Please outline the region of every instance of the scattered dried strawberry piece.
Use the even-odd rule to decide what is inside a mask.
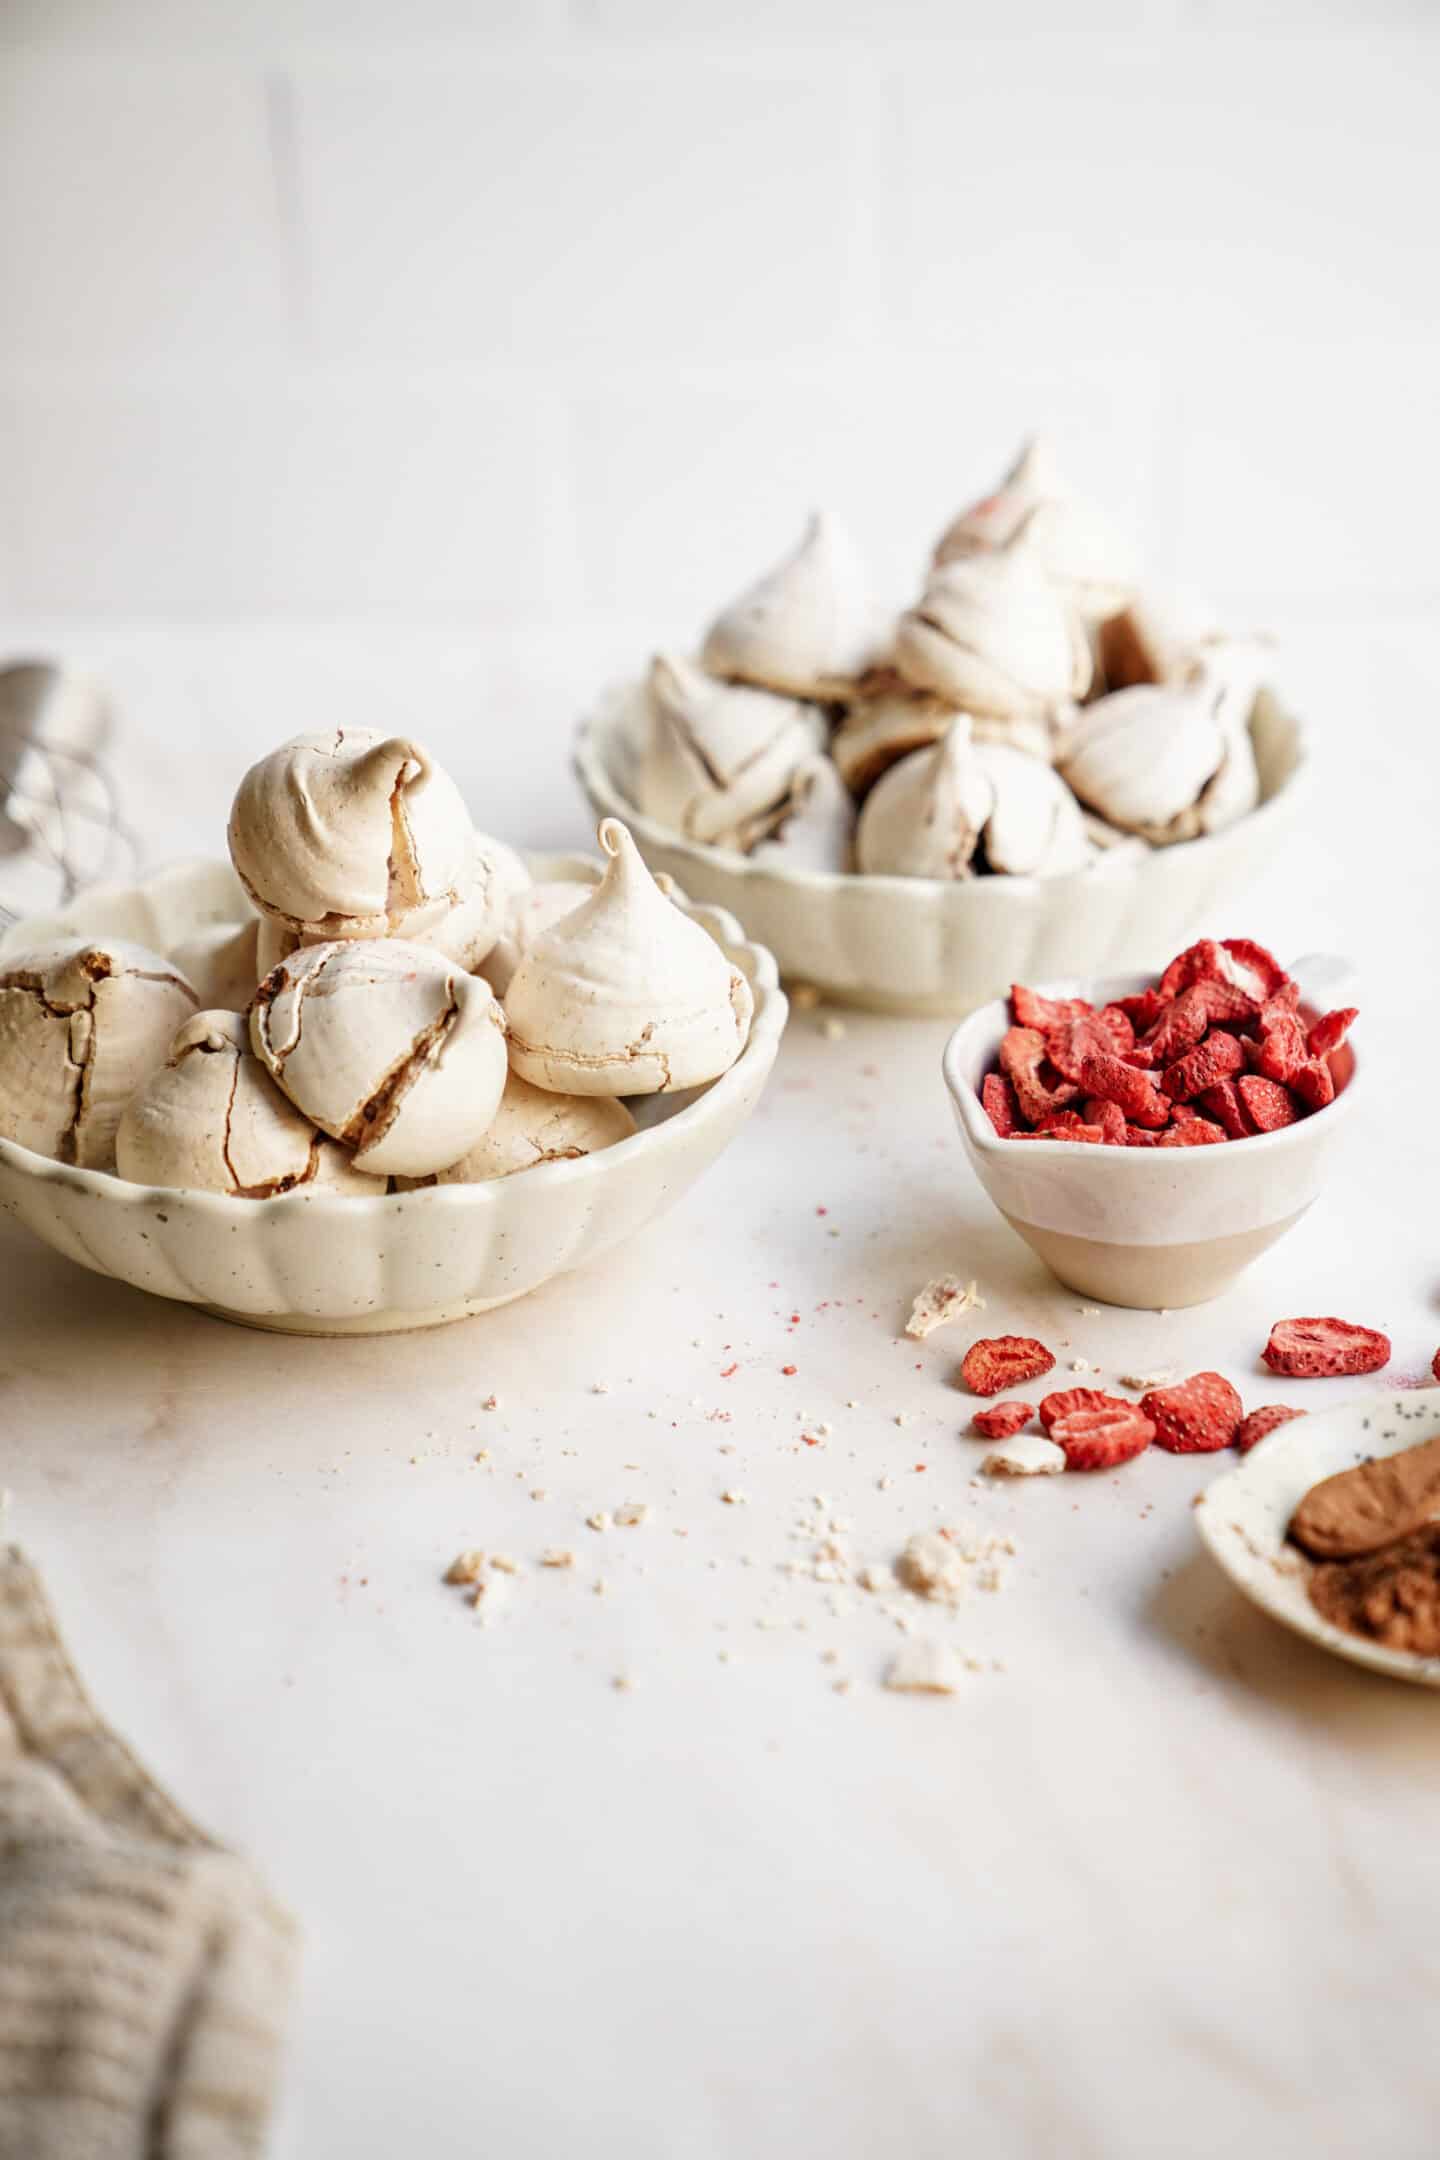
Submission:
[[[1311,1111],[1323,1108],[1335,1099],[1334,1079],[1327,1062],[1322,1058],[1309,1058],[1295,1070],[1290,1081],[1291,1090]]]
[[[1049,1427],[1049,1436],[1065,1453],[1067,1471],[1098,1471],[1113,1468],[1136,1457],[1148,1447],[1157,1434],[1153,1423],[1136,1404],[1107,1397],[1100,1406],[1079,1408],[1057,1417]]]
[[[1159,1136],[1158,1144],[1162,1147],[1187,1147],[1225,1142],[1228,1136],[1222,1127],[1210,1119],[1197,1115],[1173,1125]]]
[[[1278,1130],[1296,1122],[1300,1113],[1288,1090],[1280,1084],[1259,1074],[1244,1073],[1233,1082],[1236,1092],[1255,1129],[1262,1133]]]
[[[1243,1454],[1247,1453],[1262,1439],[1285,1422],[1307,1415],[1303,1410],[1280,1404],[1271,1404],[1256,1409],[1246,1416],[1237,1430],[1234,1442],[1236,1449]]]
[[[1038,1413],[1043,1426],[1048,1434],[1057,1419],[1074,1411],[1100,1409],[1115,1406],[1120,1400],[1097,1388],[1073,1387],[1050,1393],[1041,1400]]]
[[[1177,998],[1183,991],[1202,979],[1219,975],[1222,967],[1219,944],[1214,939],[1202,939],[1174,958],[1164,972],[1158,985],[1161,996],[1168,1001]]]
[[[1240,1139],[1253,1136],[1257,1128],[1239,1093],[1237,1080],[1227,1078],[1204,1090],[1197,1100],[1202,1111],[1216,1119],[1229,1139]]]
[[[1035,1415],[1034,1405],[1021,1399],[1008,1399],[988,1406],[973,1415],[972,1424],[974,1432],[981,1437],[995,1441],[1009,1439],[1024,1429]]]
[[[960,1365],[960,1378],[973,1394],[988,1397],[999,1395],[1008,1388],[1020,1385],[1051,1370],[1055,1362],[1052,1354],[1036,1339],[1016,1336],[977,1339],[970,1347]]]
[[[1307,1047],[1312,1058],[1326,1057],[1341,1046],[1358,1015],[1358,1008],[1343,1008],[1326,1013],[1312,1025],[1307,1034]]]
[[[1082,1069],[1082,1085],[1087,1095],[1116,1103],[1128,1122],[1160,1129],[1169,1121],[1170,1103],[1158,1090],[1150,1077],[1113,1054],[1100,1053],[1085,1059]]]
[[[1227,980],[1240,983],[1241,987],[1251,987],[1243,982],[1243,974],[1247,973],[1258,980],[1258,1000],[1265,1000],[1291,984],[1291,978],[1267,949],[1250,939],[1236,938],[1221,941],[1221,949],[1229,958],[1230,966],[1223,965],[1220,971]]]
[[[1279,1320],[1273,1325],[1261,1359],[1270,1370],[1293,1377],[1321,1377],[1364,1374],[1380,1370],[1391,1358],[1391,1342],[1382,1332],[1334,1317],[1308,1317]]]
[[[1136,1038],[1136,1031],[1130,1016],[1123,1005],[1117,1002],[1102,1007],[1097,1017],[1100,1023],[1110,1038],[1111,1044],[1118,1054],[1124,1056],[1133,1049]]]
[[[1089,1098],[1082,1104],[1082,1115],[1087,1124],[1099,1126],[1106,1144],[1125,1145],[1128,1121],[1118,1104],[1097,1098]]]
[[[1002,1073],[986,1074],[980,1091],[982,1104],[998,1136],[1003,1139],[1013,1136],[1019,1123],[1019,1109],[1013,1086]]]
[[[1193,1375],[1181,1383],[1149,1391],[1141,1398],[1140,1409],[1154,1423],[1156,1444],[1169,1452],[1180,1454],[1212,1452],[1232,1445],[1244,1415],[1240,1396],[1230,1382],[1214,1371],[1205,1371]]]
[[[1160,1083],[1164,1093],[1175,1101],[1185,1101],[1245,1067],[1245,1056],[1239,1042],[1233,1035],[1220,1032],[1210,1035],[1200,1044],[1165,1070]]]
[[[1011,984],[1012,1009],[1017,1025],[1045,1033],[1060,1026],[1063,1022],[1092,1015],[1094,1009],[1084,998],[1051,999],[1022,984]]]
[[[1045,1037],[1039,1031],[1022,1027],[1012,1027],[1001,1042],[999,1057],[1002,1068],[1012,1083],[1021,1113],[1032,1126],[1056,1110],[1076,1100],[1080,1090],[1073,1084],[1061,1081],[1052,1087],[1043,1074],[1047,1063]]]

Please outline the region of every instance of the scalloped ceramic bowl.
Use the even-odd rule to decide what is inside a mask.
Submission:
[[[577,776],[596,813],[625,820],[652,870],[669,872],[691,896],[732,911],[775,953],[784,977],[813,984],[835,1001],[893,1013],[960,1016],[973,1010],[1018,980],[1032,982],[1080,970],[1111,972],[1142,965],[1158,951],[1178,950],[1201,920],[1230,907],[1252,874],[1270,857],[1295,820],[1305,759],[1302,729],[1270,695],[1261,694],[1251,724],[1263,798],[1254,813],[1218,834],[1162,849],[1117,847],[1082,871],[1048,879],[995,875],[960,882],[783,869],[681,838],[634,808],[632,794],[638,750],[635,685],[614,692],[579,730],[573,754]]]
[[[996,1134],[979,1096],[981,1081],[993,1069],[1010,1020],[1008,1000],[997,1000],[956,1027],[943,1054],[943,1074],[966,1153],[986,1194],[1006,1220],[1064,1284],[1088,1297],[1130,1309],[1171,1310],[1205,1302],[1229,1288],[1245,1268],[1297,1222],[1320,1192],[1333,1145],[1343,1131],[1354,1101],[1357,1060],[1349,1042],[1329,1058],[1337,1089],[1333,1103],[1284,1129],[1225,1145],[1159,1149],[1082,1146],[1056,1140],[1005,1141]],[[1346,1000],[1354,978],[1345,963],[1318,954],[1294,963],[1305,1017]],[[1140,991],[1155,978],[1151,973],[1072,979],[1035,986],[1058,997],[1084,996],[1099,1005]]]
[[[504,1180],[355,1198],[304,1189],[261,1202],[128,1183],[113,1175],[66,1166],[0,1138],[0,1205],[49,1244],[85,1268],[248,1325],[304,1335],[368,1334],[435,1325],[502,1305],[605,1253],[660,1214],[714,1161],[752,1112],[773,1064],[787,1011],[774,959],[721,910],[682,903],[749,979],[756,1001],[750,1037],[735,1066],[707,1088],[631,1102],[643,1129],[609,1148],[578,1160],[544,1164]],[[182,863],[137,887],[92,890],[62,912],[18,924],[0,940],[0,955],[17,952],[47,936],[107,932],[167,951],[210,924],[240,919],[250,911],[228,864]],[[536,876],[595,881],[601,867],[587,857],[537,859]]]
[[[1310,1563],[1286,1540],[1287,1526],[1301,1498],[1317,1481],[1371,1458],[1383,1458],[1440,1435],[1440,1389],[1406,1397],[1390,1391],[1313,1413],[1282,1426],[1207,1488],[1194,1516],[1198,1534],[1220,1566],[1242,1592],[1273,1618],[1332,1653],[1384,1675],[1440,1689],[1440,1659],[1389,1648],[1326,1622],[1310,1601],[1306,1586]]]

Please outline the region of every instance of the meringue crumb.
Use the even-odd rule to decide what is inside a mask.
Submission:
[[[823,1001],[821,990],[813,984],[806,982],[798,982],[787,986],[787,994],[793,1009],[799,1012],[815,1011]]]
[[[490,1563],[491,1568],[509,1576],[517,1576],[522,1572],[519,1562],[511,1555],[500,1553],[491,1556]]]
[[[543,1502],[548,1498],[548,1491],[544,1488],[532,1488],[529,1495],[532,1501]]]
[[[470,1601],[473,1607],[481,1610],[482,1618],[487,1618],[504,1603],[509,1594],[509,1585],[501,1579],[490,1577],[476,1583]]]
[[[1101,1368],[1085,1358],[1074,1358],[1069,1363],[1069,1370],[1077,1374],[1099,1374]]]
[[[591,1392],[597,1395],[609,1394],[611,1383],[606,1380],[597,1380],[592,1383]]]
[[[878,1592],[889,1588],[892,1579],[891,1571],[880,1565],[873,1563],[868,1563],[859,1571],[856,1580],[860,1588],[872,1592]]]
[[[607,1510],[598,1510],[585,1518],[587,1528],[597,1532],[606,1532],[611,1526],[612,1517]]]
[[[487,1463],[492,1459],[489,1448],[483,1448],[477,1451],[473,1459],[477,1463]]]
[[[847,1399],[845,1407],[850,1410],[854,1410],[860,1407],[858,1400],[854,1399]]]
[[[848,1034],[848,1028],[844,1020],[836,1015],[827,1015],[821,1023],[821,1033],[827,1040],[843,1040]]]
[[[541,1554],[540,1563],[542,1567],[550,1569],[570,1569],[576,1565],[576,1556],[573,1550],[560,1548],[547,1548]]]
[[[1120,1376],[1120,1384],[1128,1389],[1142,1393],[1173,1384],[1177,1376],[1174,1368],[1162,1368],[1147,1374],[1126,1374]]]
[[[484,1569],[485,1559],[483,1552],[477,1549],[468,1549],[459,1553],[451,1562],[443,1579],[447,1584],[468,1585],[478,1581]]]
[[[876,1479],[876,1489],[882,1491],[889,1490],[894,1481],[887,1475],[883,1475]]]
[[[1102,1308],[1082,1304],[1077,1309],[1083,1316],[1092,1317],[1102,1316]]]
[[[735,1488],[728,1488],[721,1492],[721,1499],[725,1504],[734,1505],[743,1505],[748,1504],[748,1495],[745,1491]]]
[[[947,1645],[931,1640],[917,1637],[906,1642],[887,1668],[883,1684],[890,1691],[952,1695],[959,1689],[962,1667],[956,1653]]]
[[[920,1340],[966,1311],[983,1307],[984,1301],[978,1295],[978,1283],[974,1280],[964,1283],[955,1275],[944,1275],[933,1279],[915,1296],[904,1333],[912,1339]]]
[[[848,1694],[851,1690],[852,1684],[849,1678],[841,1676],[832,1683],[832,1691],[841,1695]]]
[[[648,1503],[633,1500],[624,1502],[615,1512],[614,1521],[617,1526],[626,1527],[641,1526],[649,1520],[650,1510]]]
[[[1022,1476],[1055,1474],[1064,1471],[1066,1460],[1063,1451],[1056,1443],[1039,1435],[1016,1435],[992,1449],[984,1458],[981,1469],[991,1476]]]
[[[632,1690],[632,1680],[626,1673],[618,1673],[612,1677],[611,1684],[613,1690],[617,1692],[628,1692]]]

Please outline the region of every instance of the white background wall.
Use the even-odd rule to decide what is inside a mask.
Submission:
[[[658,642],[683,640],[825,500],[856,522],[887,591],[903,597],[941,520],[993,478],[1026,428],[1053,431],[1075,476],[1136,526],[1158,571],[1215,591],[1238,617],[1298,633],[1318,727],[1363,696],[1377,639],[1390,666],[1436,611],[1440,371],[1435,224],[1440,195],[1440,9],[1424,0],[1101,0],[1082,10],[1058,0],[503,0],[8,0],[0,125],[0,634],[96,659],[122,695],[153,844],[175,847],[224,810],[216,749],[233,765],[300,723],[403,717],[454,757],[488,821],[554,840],[581,830],[562,745],[587,690]]]

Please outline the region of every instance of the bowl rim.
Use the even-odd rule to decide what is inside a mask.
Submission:
[[[612,686],[579,720],[572,743],[571,767],[590,803],[603,815],[625,820],[645,847],[660,849],[741,881],[769,880],[798,890],[824,895],[861,890],[910,895],[931,905],[942,894],[953,908],[975,903],[966,897],[1000,884],[1016,896],[1060,894],[1075,886],[1103,879],[1156,875],[1167,858],[1180,853],[1187,862],[1203,861],[1205,854],[1218,851],[1236,834],[1287,813],[1310,772],[1309,732],[1303,720],[1282,702],[1281,709],[1293,732],[1294,759],[1279,785],[1242,818],[1212,833],[1163,847],[1119,845],[1103,851],[1080,869],[1048,877],[1017,873],[1003,878],[951,880],[849,871],[819,870],[754,859],[736,851],[699,842],[670,829],[632,804],[613,779],[600,752],[601,731],[617,722],[621,700],[636,689],[639,677]]]
[[[958,1022],[947,1038],[941,1057],[942,1076],[970,1146],[978,1153],[997,1155],[1014,1143],[996,1133],[977,1090],[960,1069],[962,1055],[970,1046],[968,1038],[1011,1025],[1008,997],[990,1000]],[[1027,1158],[1038,1149],[1043,1158],[1093,1162],[1108,1159],[1138,1165],[1189,1163],[1209,1156],[1209,1148],[1081,1148],[1061,1139],[1031,1139],[1024,1144]],[[1251,1161],[1262,1144],[1273,1154],[1313,1139],[1317,1121],[1332,1112],[1348,1113],[1360,1078],[1363,1061],[1347,1037],[1346,1048],[1350,1050],[1350,1071],[1329,1104],[1288,1126],[1271,1132],[1246,1136],[1240,1144],[1252,1148]],[[1085,996],[1093,1003],[1107,1003],[1118,997],[1138,994],[1154,981],[1153,971],[1142,970],[1095,978],[1072,976],[1033,986],[1040,996],[1066,997]],[[1296,968],[1329,956],[1309,955]]]
[[[780,984],[778,964],[769,948],[748,938],[732,913],[712,903],[693,902],[677,888],[671,897],[745,966],[755,997],[747,1041],[733,1064],[663,1120],[584,1156],[534,1164],[524,1171],[528,1190],[585,1182],[617,1173],[643,1153],[675,1143],[667,1137],[672,1127],[689,1129],[723,1108],[760,1059],[765,1073],[773,1063],[788,1016],[789,1002]],[[65,1164],[0,1135],[0,1166],[41,1183],[56,1183],[124,1206],[141,1207],[171,1200],[216,1215],[217,1222],[233,1222],[236,1196],[200,1188],[147,1184],[122,1178],[116,1171]],[[365,1219],[361,1212],[420,1205],[453,1209],[500,1207],[510,1177],[389,1192],[384,1185],[374,1195],[345,1193],[309,1184],[278,1195],[244,1202],[246,1222],[317,1207],[342,1209],[351,1219]],[[171,891],[191,878],[229,867],[217,857],[195,856],[164,864],[139,881],[91,886],[66,907],[34,920],[48,923],[56,916],[80,916],[157,891]],[[582,867],[598,875],[604,868],[597,858],[578,853],[557,855],[535,851],[524,858],[551,879]],[[6,950],[20,951],[27,918],[5,932]]]

